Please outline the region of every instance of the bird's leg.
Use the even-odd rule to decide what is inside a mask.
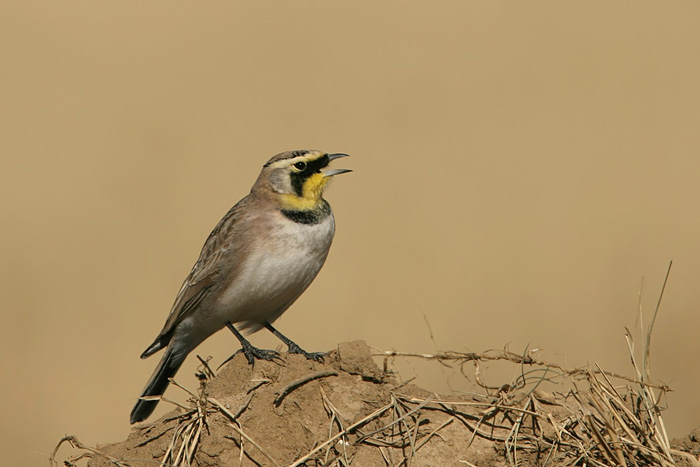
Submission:
[[[248,362],[253,366],[255,359],[270,361],[281,360],[279,353],[273,350],[267,350],[256,348],[229,322],[225,324],[240,342],[242,346],[242,350]],[[223,363],[227,363],[234,356],[239,352],[236,352]]]
[[[265,321],[264,326],[277,337],[286,345],[288,346],[288,352],[291,354],[300,354],[304,356],[307,360],[312,360],[323,363],[325,354],[324,352],[306,352],[294,342],[282,334],[269,323]]]

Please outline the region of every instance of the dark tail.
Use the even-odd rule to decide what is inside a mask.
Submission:
[[[173,352],[173,346],[171,345],[166,350],[160,362],[142,392],[141,397],[150,396],[159,396],[164,393],[169,384],[169,379],[175,375],[187,356],[187,352]],[[130,423],[133,424],[144,420],[150,416],[155,409],[159,401],[157,400],[147,401],[139,399],[132,410],[130,417]]]

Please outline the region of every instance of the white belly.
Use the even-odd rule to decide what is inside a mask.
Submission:
[[[309,225],[292,222],[280,215],[274,236],[261,240],[247,258],[245,264],[237,278],[219,296],[214,312],[223,327],[226,322],[239,323],[239,327],[254,330],[265,322],[273,322],[296,300],[311,283],[321,268],[327,256],[334,233],[334,220],[331,214],[322,223]]]

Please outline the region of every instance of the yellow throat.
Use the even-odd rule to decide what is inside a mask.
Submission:
[[[304,181],[301,197],[295,194],[285,193],[280,195],[282,205],[283,209],[299,211],[306,211],[313,210],[318,207],[321,202],[323,190],[330,179],[322,173],[314,173]]]

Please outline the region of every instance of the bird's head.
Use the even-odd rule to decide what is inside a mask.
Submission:
[[[332,177],[339,174],[352,172],[348,169],[330,169],[326,170],[331,161],[349,155],[340,153],[330,154],[314,150],[300,150],[281,153],[271,158],[265,165],[253,189],[266,187],[278,196],[282,209],[300,211],[314,210],[321,204],[323,191]]]

